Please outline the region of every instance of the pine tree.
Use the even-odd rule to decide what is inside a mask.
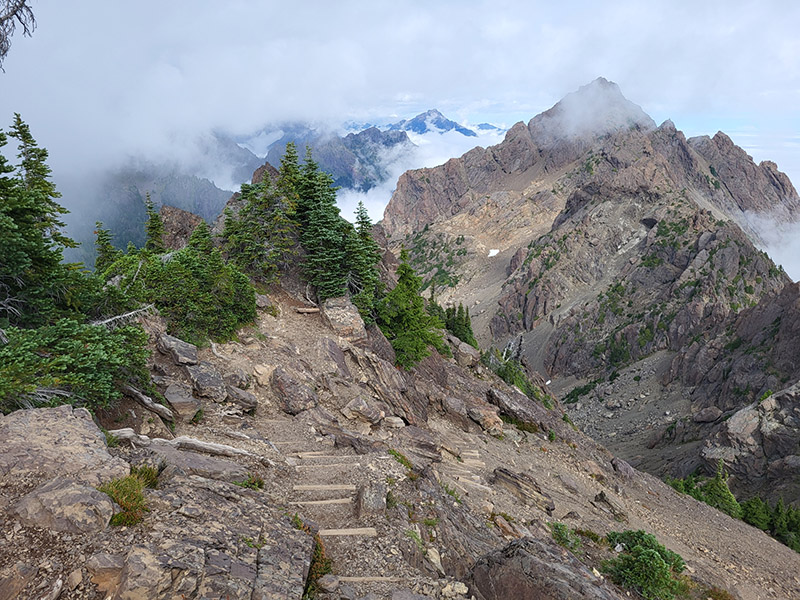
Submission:
[[[372,224],[363,202],[359,201],[358,207],[356,211],[356,226],[347,228],[345,247],[348,273],[348,290],[366,323],[370,324],[375,322],[374,308],[375,302],[381,291],[381,282],[376,266],[381,257],[380,248],[372,236]]]
[[[771,520],[769,507],[760,497],[756,496],[741,504],[742,510],[742,519],[746,522],[762,530],[767,531],[770,529]]]
[[[298,188],[300,177],[300,168],[297,150],[294,142],[288,142],[280,162],[279,175],[277,184],[280,192],[288,201],[293,210],[296,203],[298,195]]]
[[[118,257],[122,255],[122,252],[113,246],[111,242],[112,237],[109,230],[103,228],[103,223],[98,221],[94,232],[96,236],[95,246],[97,251],[95,262],[95,273],[101,275]]]
[[[167,251],[163,241],[164,231],[164,227],[159,213],[155,208],[150,196],[149,191],[146,195],[146,209],[147,219],[145,227],[146,231],[146,238],[145,249],[157,254]]]
[[[397,270],[398,283],[386,296],[378,307],[379,326],[395,350],[397,364],[405,368],[410,368],[429,355],[428,345],[432,345],[442,352],[445,348],[439,329],[442,325],[440,321],[426,312],[424,305],[424,300],[419,294],[422,282],[408,262],[408,253],[404,248],[400,257],[401,262]]]
[[[731,492],[727,484],[728,476],[722,460],[720,460],[717,467],[717,471],[714,477],[705,484],[702,489],[705,502],[723,512],[735,518],[741,518],[742,514],[742,510],[734,495]]]
[[[62,264],[64,248],[78,246],[75,242],[63,234],[61,216],[67,212],[57,201],[60,196],[50,178],[50,169],[45,162],[49,153],[44,149],[39,148],[19,114],[15,114],[14,124],[7,135],[0,131],[0,150],[6,146],[9,137],[17,139],[19,164],[15,168],[0,154],[0,274],[0,325],[38,326],[60,316],[74,315],[79,307],[85,288],[82,276],[74,266]]]
[[[246,201],[237,215],[226,210],[224,231],[222,235],[224,248],[230,260],[254,278],[266,282],[272,282],[277,276],[279,266],[286,263],[287,258],[293,252],[296,236],[296,225],[289,216],[290,204],[286,198],[279,195],[279,191],[267,179],[257,184],[243,184],[241,188],[242,198]]]
[[[202,220],[195,228],[192,232],[188,241],[188,246],[203,255],[210,255],[214,249],[210,230],[205,220]]]

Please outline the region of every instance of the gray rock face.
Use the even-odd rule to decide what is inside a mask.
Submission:
[[[503,548],[481,557],[474,566],[469,578],[470,590],[480,600],[536,599],[557,600],[619,600],[624,597],[590,571],[573,556],[552,541],[528,538],[512,542]]]
[[[157,338],[157,347],[160,352],[171,357],[173,361],[176,365],[194,365],[198,363],[197,347],[196,346],[164,333]]]
[[[543,491],[539,485],[532,477],[525,473],[516,473],[504,468],[498,468],[494,470],[495,484],[508,490],[523,502],[533,505],[544,511],[549,515],[554,511],[555,505],[551,498]]]
[[[200,402],[192,396],[191,389],[188,385],[178,382],[173,382],[168,386],[164,392],[164,396],[167,401],[180,419],[186,421],[191,420],[200,408]]]
[[[360,418],[372,424],[378,424],[385,415],[383,411],[367,402],[364,398],[359,397],[351,401],[342,409],[342,413],[349,419],[355,419]]]
[[[301,412],[315,407],[318,402],[318,397],[314,390],[301,380],[298,375],[287,370],[282,367],[276,367],[272,373],[270,382],[273,391],[281,409],[291,415],[295,415]]]
[[[55,531],[73,533],[90,533],[100,531],[107,526],[114,512],[113,504],[109,496],[93,487],[69,479],[57,478],[38,487],[20,499],[11,510],[24,525],[42,527]]]
[[[368,338],[364,323],[355,305],[346,297],[328,298],[321,307],[320,313],[324,322],[339,336],[356,345],[362,346],[367,344]]]
[[[221,458],[210,456],[194,452],[184,451],[167,446],[153,444],[151,448],[157,457],[165,462],[171,470],[165,470],[165,475],[169,476],[175,469],[186,475],[196,475],[210,479],[232,482],[245,480],[248,472],[241,464]]]
[[[129,465],[122,460],[113,457],[108,453],[104,437],[85,409],[75,409],[65,405],[56,408],[21,410],[0,418],[0,475],[12,477],[33,472],[48,478],[67,477],[88,485],[97,486],[114,478],[126,476],[129,472]]]
[[[228,395],[227,400],[235,403],[241,406],[246,410],[254,410],[258,405],[258,398],[253,393],[234,386],[228,386],[227,389]]]
[[[221,374],[209,363],[202,362],[195,365],[189,365],[185,366],[186,371],[191,381],[194,391],[200,396],[209,398],[215,402],[222,402],[226,400],[228,395],[227,386]]]

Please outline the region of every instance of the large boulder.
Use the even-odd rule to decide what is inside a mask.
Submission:
[[[114,512],[113,504],[109,496],[93,487],[68,479],[56,478],[38,487],[24,496],[13,506],[12,511],[24,526],[41,527],[54,531],[70,533],[90,533],[100,531],[107,526]]]
[[[312,388],[302,381],[300,375],[280,367],[276,367],[273,371],[270,379],[271,387],[282,410],[292,415],[296,415],[301,412],[315,407],[318,402],[318,396]]]
[[[469,578],[470,592],[479,600],[537,599],[546,600],[620,600],[625,597],[596,575],[571,554],[551,540],[525,538],[513,542],[480,558],[475,564]]]
[[[129,475],[129,465],[121,459],[112,457],[108,452],[104,435],[93,421],[91,415],[87,410],[64,405],[59,407],[22,410],[0,417],[0,478],[9,480],[33,474],[43,478],[67,477],[84,484],[96,486],[115,478]]]
[[[363,319],[354,304],[346,297],[330,298],[324,301],[320,311],[323,321],[339,336],[356,345],[363,346],[367,344],[368,338]]]
[[[169,384],[164,392],[164,397],[175,412],[178,418],[184,421],[191,420],[200,408],[200,402],[192,396],[192,391],[190,386],[180,382],[174,381]]]

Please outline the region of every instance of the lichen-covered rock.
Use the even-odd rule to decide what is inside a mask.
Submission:
[[[318,397],[315,391],[308,385],[302,381],[300,375],[280,367],[276,367],[271,374],[270,383],[279,405],[284,412],[293,415],[315,407],[318,402]]]
[[[356,345],[366,345],[368,338],[363,319],[355,306],[348,296],[343,297],[327,298],[321,306],[320,313],[324,322],[339,336]]]
[[[228,395],[227,386],[222,376],[211,363],[201,362],[195,365],[189,365],[185,366],[186,371],[191,381],[194,391],[200,396],[209,398],[215,402],[222,402],[226,400]]]
[[[487,405],[475,406],[469,407],[467,411],[470,418],[478,424],[490,435],[501,435],[503,432],[503,423],[499,416],[495,407],[491,407]]]
[[[567,551],[551,540],[525,538],[511,543],[480,558],[473,567],[468,581],[471,593],[479,600],[505,600],[513,598],[538,598],[550,600],[620,600],[625,597],[591,571]]]
[[[109,496],[93,487],[68,479],[56,478],[38,487],[24,496],[13,506],[12,511],[23,525],[43,527],[55,531],[71,533],[90,533],[103,530],[108,524],[114,512],[113,504]]]
[[[16,411],[0,419],[0,477],[15,477],[32,473],[45,478],[67,477],[88,485],[97,486],[112,479],[129,474],[129,466],[125,461],[111,456],[108,452],[104,435],[95,424],[88,410],[66,406]]]

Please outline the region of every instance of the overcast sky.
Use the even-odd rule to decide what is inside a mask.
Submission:
[[[393,115],[409,117],[434,106],[454,120],[476,124],[485,120],[506,125],[532,117],[598,75],[614,81],[658,123],[670,117],[688,136],[724,130],[757,160],[772,159],[798,184],[800,175],[800,1],[560,1],[316,1],[276,2],[148,0],[31,0],[39,24],[31,39],[15,36],[0,77],[0,125],[10,124],[13,112],[21,112],[40,144],[49,149],[56,177],[135,152],[176,153],[199,132],[217,129],[241,135],[278,120],[362,121]]]

